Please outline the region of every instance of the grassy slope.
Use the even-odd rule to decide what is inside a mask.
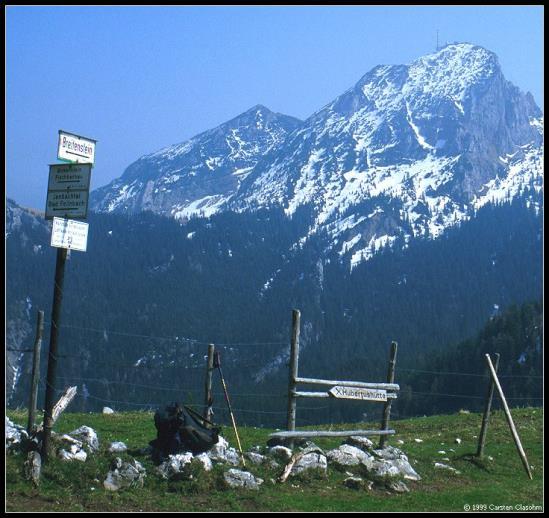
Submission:
[[[247,468],[265,480],[259,491],[225,490],[220,483],[222,467],[196,480],[171,482],[160,480],[148,458],[132,453],[148,470],[143,489],[129,489],[114,493],[104,490],[102,484],[114,456],[106,451],[109,441],[123,440],[131,450],[138,450],[156,436],[151,414],[138,412],[111,415],[93,414],[64,414],[56,426],[56,431],[67,433],[84,424],[92,427],[98,432],[102,451],[85,462],[64,463],[55,459],[43,468],[41,486],[37,489],[23,479],[23,455],[8,455],[6,469],[6,511],[300,511],[463,511],[465,505],[510,506],[513,511],[517,505],[543,506],[543,439],[542,408],[513,409],[513,417],[534,474],[534,481],[529,481],[520,461],[503,413],[499,410],[492,415],[485,454],[493,457],[493,461],[475,462],[468,456],[476,451],[476,437],[479,432],[481,418],[480,414],[460,414],[419,418],[394,422],[397,435],[388,442],[402,448],[422,478],[421,482],[407,482],[412,492],[405,494],[389,494],[382,490],[358,491],[345,488],[342,483],[346,475],[329,468],[328,479],[313,475],[274,485],[269,479],[275,479],[281,470],[270,472],[255,466]],[[243,428],[239,430],[244,451],[255,445],[264,445],[270,430]],[[434,461],[446,456],[450,458],[449,464],[461,471],[461,475],[433,469]],[[335,447],[342,442],[336,439],[318,439],[317,444],[325,449]],[[8,412],[9,418],[20,424],[26,424],[26,415],[21,412]],[[223,433],[232,445],[237,445],[231,427],[224,427]],[[460,446],[454,442],[457,436],[462,439]],[[423,443],[415,443],[414,438],[423,438]],[[395,444],[398,439],[404,440],[403,446]],[[446,451],[447,455],[438,454],[439,449]]]

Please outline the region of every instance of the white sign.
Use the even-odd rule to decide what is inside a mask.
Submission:
[[[58,159],[71,162],[84,163],[89,163],[93,165],[94,161],[96,140],[91,139],[67,132],[59,129]]]
[[[360,388],[341,386],[335,386],[328,391],[330,395],[337,398],[382,401],[387,401],[387,395],[386,390]]]
[[[53,221],[51,241],[51,246],[59,248],[65,248],[73,250],[77,250],[85,252],[87,247],[88,227],[88,223],[81,222],[68,219],[54,217]]]

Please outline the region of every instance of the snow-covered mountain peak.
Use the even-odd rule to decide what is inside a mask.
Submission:
[[[96,210],[125,211],[151,210],[177,218],[212,214],[223,210],[248,211],[277,205],[291,218],[301,206],[311,218],[307,233],[295,244],[301,246],[312,234],[326,234],[329,245],[353,265],[372,256],[375,251],[402,238],[442,235],[445,229],[470,217],[482,204],[519,195],[526,186],[539,190],[542,182],[543,117],[533,98],[505,80],[495,53],[470,43],[453,43],[404,65],[378,65],[362,76],[356,84],[303,122],[257,105],[233,119],[186,142],[144,157],[130,166],[119,180],[92,194]]]
[[[121,177],[108,185],[93,192],[91,198],[93,209],[102,212],[136,212],[148,210],[178,218],[185,218],[195,215],[208,215],[220,209],[237,190],[241,182],[263,156],[267,154],[283,142],[288,134],[302,123],[298,119],[273,112],[261,105],[256,105],[245,112],[213,129],[204,132],[182,143],[167,147],[142,157],[128,167]]]

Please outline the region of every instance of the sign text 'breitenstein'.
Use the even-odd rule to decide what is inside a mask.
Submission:
[[[92,139],[67,132],[59,129],[58,155],[58,159],[61,160],[76,163],[94,163],[95,149],[96,141]]]

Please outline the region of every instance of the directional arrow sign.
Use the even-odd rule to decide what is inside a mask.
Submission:
[[[69,162],[86,163],[94,163],[95,150],[96,140],[74,134],[59,129],[58,155],[58,159]]]
[[[354,399],[362,400],[381,401],[387,401],[387,395],[386,390],[358,388],[343,386],[336,386],[331,388],[328,393],[335,398]]]
[[[88,199],[91,170],[91,164],[55,164],[50,166],[45,218],[50,220],[54,217],[60,217],[82,219],[87,218]]]
[[[48,191],[57,190],[77,189],[78,190],[88,190],[90,185],[91,164],[54,164],[50,166],[48,187]]]

